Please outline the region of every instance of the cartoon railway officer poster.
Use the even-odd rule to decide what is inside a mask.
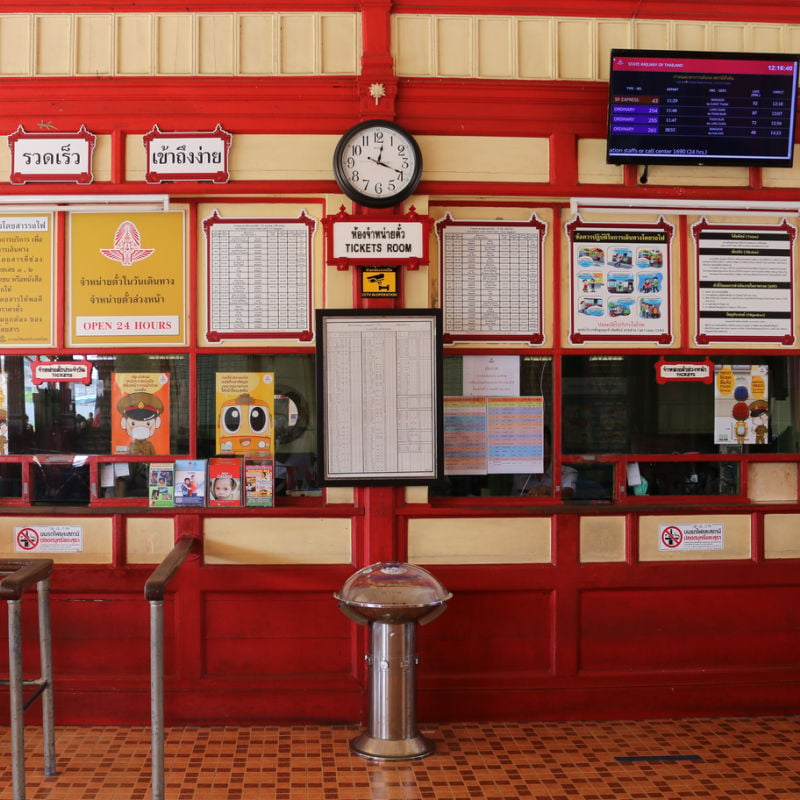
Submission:
[[[112,450],[114,454],[145,455],[168,454],[170,450],[169,373],[113,373],[111,402],[112,424]]]
[[[222,455],[245,454],[274,459],[274,373],[217,373],[216,388],[216,452]]]

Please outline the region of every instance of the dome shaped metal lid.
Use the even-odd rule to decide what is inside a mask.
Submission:
[[[360,608],[388,608],[398,610],[402,609],[425,608],[440,605],[453,596],[433,575],[423,568],[412,564],[397,562],[380,562],[364,568],[353,574],[334,597],[341,602]]]

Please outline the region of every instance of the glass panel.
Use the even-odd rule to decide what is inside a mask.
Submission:
[[[218,423],[216,409],[216,373],[275,373],[275,396],[274,417],[276,462],[275,491],[278,495],[300,495],[320,492],[317,481],[316,457],[317,447],[315,378],[315,360],[313,354],[203,354],[198,357],[198,430],[197,453],[199,458],[208,458],[216,455]]]
[[[0,357],[7,388],[8,418],[8,454],[148,454],[147,440],[158,428],[163,441],[159,454],[189,454],[189,382],[188,355],[150,355],[136,354],[75,357],[76,361],[88,360],[91,364],[90,382],[86,384],[76,381],[46,381],[34,386],[31,366],[34,361],[47,362],[47,357],[17,356]],[[128,391],[118,379],[116,390],[113,385],[115,376],[127,376],[129,387],[160,380],[164,387],[160,394],[167,402],[153,411],[160,422],[148,422],[145,436],[139,436],[140,421],[132,419],[147,402],[141,400],[132,414],[124,407],[124,397],[148,395],[145,391]]]
[[[548,427],[552,419],[552,359],[547,356],[494,356],[488,353],[485,357],[444,356],[443,365],[444,393],[446,397],[480,397],[485,389],[487,397],[500,396],[541,397],[543,401],[545,464],[546,472],[536,477],[535,484],[549,484],[549,434]],[[479,497],[520,496],[527,480],[526,491],[534,482],[531,476],[512,473],[488,473],[488,463],[481,474],[449,473],[441,483],[432,485],[429,490],[430,497]],[[478,366],[476,376],[470,372],[470,365],[465,359],[477,358],[483,363]],[[495,367],[499,376],[495,379],[492,372]]]
[[[22,469],[21,464],[4,462],[0,464],[0,497],[7,498],[20,498],[22,495]]]
[[[767,395],[759,398],[752,387],[742,387],[741,396],[732,381],[721,397],[718,382],[680,381],[656,382],[657,356],[564,356],[562,363],[562,410],[563,452],[568,455],[734,453],[799,453],[797,433],[800,409],[798,390],[798,358],[771,356],[728,356],[711,358],[715,364],[731,366],[731,374],[747,374],[751,365],[763,367]],[[738,439],[733,432],[724,443],[722,432],[729,429],[736,431],[736,420],[743,435]],[[670,359],[677,361],[701,361],[685,357]]]
[[[660,462],[638,462],[643,483],[635,490],[628,486],[628,495],[731,495],[739,493],[739,464],[735,462],[713,462],[664,461]]]

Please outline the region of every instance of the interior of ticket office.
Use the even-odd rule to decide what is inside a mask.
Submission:
[[[268,11],[245,0],[218,8],[167,1],[135,11],[92,0],[74,11],[21,5],[0,13],[0,126],[10,142],[0,153],[0,389],[0,559],[53,559],[51,599],[56,722],[142,724],[148,719],[150,633],[143,584],[178,541],[189,537],[197,544],[170,584],[165,605],[166,722],[363,721],[367,712],[366,631],[341,613],[333,596],[354,572],[375,562],[409,562],[428,569],[453,595],[443,616],[419,632],[418,703],[420,720],[570,719],[800,712],[800,536],[800,346],[796,299],[800,164],[792,162],[800,18],[795,8],[770,0],[757,11],[715,2],[613,4],[605,17],[587,3],[526,5],[513,0],[493,9],[447,3],[334,2]],[[788,152],[776,159],[750,142],[724,160],[611,153],[609,115],[642,86],[610,94],[612,49],[648,58],[697,59],[712,74],[720,52],[751,73],[754,52],[790,82],[774,112],[789,129]],[[212,497],[210,469],[226,456],[242,491],[234,505]],[[25,658],[37,660],[32,598],[25,605]],[[181,469],[199,473],[207,494],[185,501]],[[246,490],[251,460],[264,469],[261,500]],[[164,475],[175,484],[165,500],[156,483]]]

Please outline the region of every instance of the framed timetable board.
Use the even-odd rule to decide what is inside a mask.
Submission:
[[[448,214],[435,224],[439,240],[444,339],[447,343],[459,340],[518,340],[540,345],[544,340],[542,315],[543,245],[548,225],[533,214],[527,221],[493,221],[455,220]]]
[[[377,309],[371,310],[328,309],[316,311],[317,349],[317,377],[320,475],[324,485],[425,485],[443,479],[443,410],[441,312],[437,309]]]
[[[644,164],[735,165],[747,167],[792,167],[793,155],[799,56],[783,54],[634,50],[612,49],[610,65],[607,152],[607,162],[614,164]]]
[[[208,291],[208,317],[206,338],[212,342],[235,339],[288,338],[310,341],[313,337],[312,324],[312,255],[311,240],[317,223],[303,212],[296,218],[223,218],[216,212],[203,223],[207,241]]]

